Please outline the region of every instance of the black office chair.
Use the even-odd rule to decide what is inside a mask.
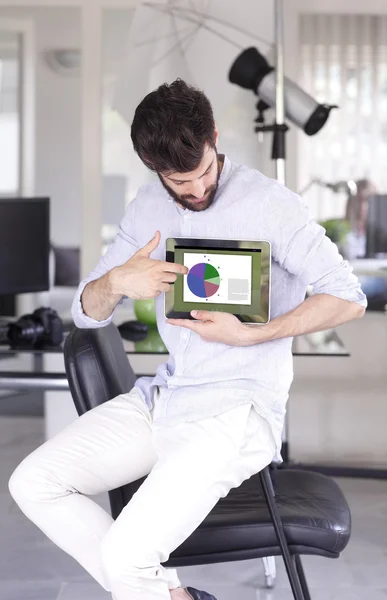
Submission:
[[[311,600],[301,562],[300,555],[318,555],[336,559],[348,543],[351,531],[351,519],[349,507],[340,489],[332,479],[317,473],[285,468],[267,468],[245,481],[240,487],[231,490],[228,495],[219,502],[194,533],[178,548],[173,552],[164,567],[177,567],[269,557],[282,555],[295,600]],[[67,338],[64,351],[66,372],[74,402],[79,415],[122,393],[127,393],[133,387],[136,378],[125,353],[120,335],[116,327],[112,324],[104,328],[96,329],[73,329]],[[116,518],[146,478],[134,482],[109,492],[112,517]]]

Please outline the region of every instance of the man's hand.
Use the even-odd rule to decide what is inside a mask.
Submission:
[[[228,313],[201,310],[197,311],[192,311],[191,314],[198,322],[187,319],[167,319],[166,322],[172,325],[185,327],[197,333],[205,341],[217,342],[235,346],[245,346],[249,345],[248,334],[248,325],[244,324],[233,315]]]
[[[317,294],[308,298],[297,307],[285,314],[277,317],[265,325],[246,325],[241,322],[232,314],[207,311],[192,311],[191,315],[200,321],[196,322],[186,319],[168,319],[167,323],[188,328],[199,334],[202,339],[209,341],[218,342],[233,346],[249,346],[277,339],[288,338],[333,328],[354,319],[361,318],[364,314],[365,308],[357,303],[339,298],[326,294]]]
[[[147,299],[157,297],[163,292],[169,291],[171,284],[176,281],[178,274],[188,274],[188,268],[179,264],[159,260],[151,259],[150,255],[157,247],[160,241],[160,233],[158,230],[155,235],[144,247],[140,249],[124,264],[112,270],[110,275],[111,287],[112,293],[128,297],[134,299]]]

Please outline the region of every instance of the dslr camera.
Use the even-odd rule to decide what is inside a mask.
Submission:
[[[12,348],[37,348],[45,346],[57,346],[61,344],[63,340],[63,324],[56,311],[50,308],[43,307],[36,310],[31,314],[24,315],[20,319],[13,323],[8,323],[1,333],[2,343],[8,342]]]

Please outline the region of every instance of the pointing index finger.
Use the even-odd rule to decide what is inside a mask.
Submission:
[[[163,263],[163,268],[161,269],[167,272],[171,272],[185,275],[186,274],[188,273],[188,268],[185,266],[178,263],[166,262]]]

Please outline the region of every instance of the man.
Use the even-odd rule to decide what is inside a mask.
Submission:
[[[116,238],[94,270],[80,285],[72,308],[77,327],[102,327],[109,323],[121,298],[155,298],[159,331],[171,355],[153,378],[140,378],[133,390],[85,414],[26,458],[11,476],[10,491],[24,513],[55,543],[72,556],[117,600],[214,599],[209,593],[182,587],[176,572],[160,566],[202,522],[221,497],[279,457],[287,396],[293,375],[291,346],[293,336],[334,327],[363,315],[366,299],[355,277],[321,227],[310,220],[307,209],[295,194],[257,171],[237,165],[217,152],[218,135],[209,101],[203,93],[178,80],[151,93],[137,107],[131,131],[134,147],[143,162],[158,175],[158,181],[141,189],[129,205]],[[195,313],[196,320],[165,320],[163,295],[175,280],[188,272],[184,266],[165,262],[165,238],[172,236],[269,240],[273,248],[271,322],[263,326],[247,326],[232,315],[205,311]],[[86,495],[99,494],[145,476],[149,476],[115,522]],[[304,301],[307,285],[312,284],[314,294]]]

